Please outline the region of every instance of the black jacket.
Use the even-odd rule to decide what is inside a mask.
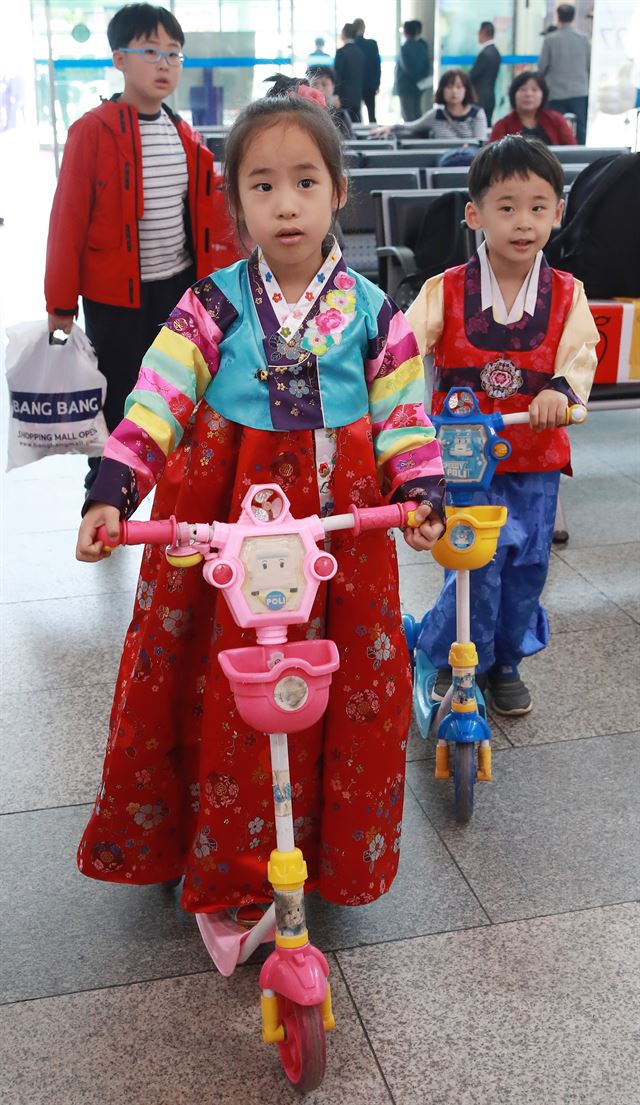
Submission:
[[[381,60],[379,51],[377,41],[372,39],[368,39],[360,35],[355,38],[355,44],[364,56],[365,66],[364,64],[363,87],[364,93],[375,93],[379,90],[381,75]]]
[[[431,75],[431,67],[428,44],[423,38],[409,38],[402,44],[396,67],[394,93],[400,96],[412,96],[419,92],[417,82]]]
[[[347,42],[344,46],[338,49],[335,56],[334,66],[336,75],[335,94],[340,97],[341,107],[358,118],[363,97],[365,60],[363,54],[354,42]]]
[[[492,114],[495,107],[495,85],[501,62],[501,56],[495,45],[490,44],[480,50],[469,73],[470,79],[480,105],[484,108],[488,123],[491,123]]]

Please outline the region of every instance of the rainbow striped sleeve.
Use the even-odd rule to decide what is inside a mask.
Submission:
[[[123,515],[129,516],[160,478],[168,455],[178,446],[195,407],[218,368],[219,360],[219,343],[224,331],[237,318],[237,312],[209,277],[187,290],[144,357],[136,385],[125,402],[125,415],[106,443],[103,460],[88,499],[118,506]]]
[[[411,499],[429,500],[439,514],[443,512],[444,476],[440,449],[433,427],[424,409],[424,370],[415,337],[401,311],[387,298],[378,316],[378,337],[372,345],[365,367],[369,393],[369,404],[373,428],[374,450],[384,492],[392,502]]]

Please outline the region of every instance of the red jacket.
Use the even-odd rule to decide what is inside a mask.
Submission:
[[[140,306],[140,275],[138,221],[143,216],[143,192],[141,146],[137,109],[115,98],[86,113],[69,130],[50,219],[45,278],[46,305],[48,313],[76,314],[79,294],[108,305],[136,308]],[[188,173],[188,228],[198,279],[237,260],[240,255],[235,242],[213,156],[189,125],[163,105],[177,130],[186,153]]]
[[[576,145],[576,139],[568,123],[561,113],[544,107],[538,111],[536,118],[536,125],[541,126],[548,136],[551,145]],[[509,134],[517,134],[522,132],[523,126],[521,119],[515,110],[494,123],[488,141],[490,142],[499,140]]]

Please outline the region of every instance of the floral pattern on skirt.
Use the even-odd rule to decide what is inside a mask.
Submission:
[[[112,712],[101,787],[77,854],[80,871],[96,879],[144,884],[185,876],[181,904],[189,911],[210,911],[271,897],[266,870],[275,835],[268,738],[243,724],[216,657],[220,650],[254,643],[254,632],[237,628],[221,595],[203,581],[201,570],[170,567],[161,549],[145,547],[133,616],[125,641]],[[355,539],[347,532],[332,533],[331,549],[340,564],[336,577],[319,591],[308,625],[291,628],[290,639],[327,635],[338,643],[342,666],[334,675],[326,718],[289,740],[295,834],[310,869],[307,890],[316,887],[331,902],[354,905],[372,901],[389,889],[397,871],[402,814],[406,744],[411,708],[411,674],[400,614],[394,537],[382,530]],[[251,483],[278,481],[285,489],[296,516],[319,512],[319,497],[313,432],[267,432],[232,424],[201,402],[178,450],[169,459],[155,496],[153,518],[175,516],[188,522],[238,519],[242,499]],[[336,431],[336,464],[331,481],[336,513],[354,501],[361,506],[381,503],[368,417]]]

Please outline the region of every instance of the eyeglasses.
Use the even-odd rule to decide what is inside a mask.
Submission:
[[[170,67],[179,67],[183,65],[185,59],[183,54],[175,51],[165,51],[154,48],[149,47],[145,48],[118,48],[119,52],[127,54],[137,54],[142,56],[144,60],[150,64],[157,64],[165,58]]]

